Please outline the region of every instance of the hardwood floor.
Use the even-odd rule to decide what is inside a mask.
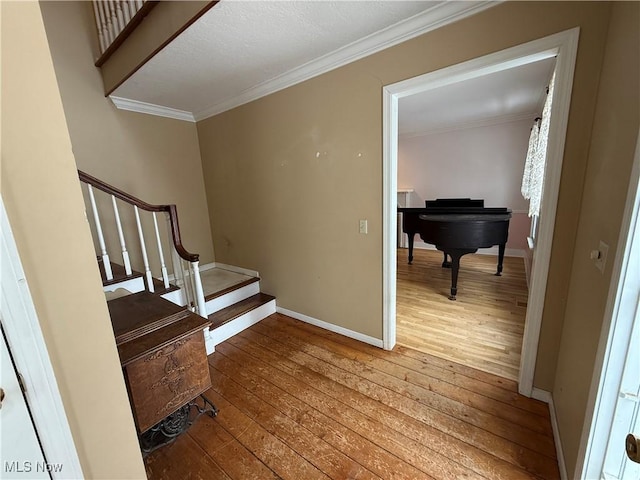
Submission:
[[[458,281],[458,293],[456,302],[448,300],[451,278],[450,270],[441,267],[443,257],[441,252],[433,250],[415,249],[412,265],[407,265],[407,249],[397,249],[397,343],[513,380],[518,378],[522,341],[527,305],[528,293],[523,258],[505,257],[503,276],[495,276],[497,259],[493,256],[473,254],[462,257]]]
[[[221,409],[217,418],[200,417],[189,430],[172,444],[155,451],[146,460],[148,479],[357,479],[519,479],[523,478],[558,479],[559,475],[547,404],[517,395],[515,382],[401,346],[390,352],[326,331],[279,314],[275,314],[217,346],[209,361],[213,387],[205,394]]]

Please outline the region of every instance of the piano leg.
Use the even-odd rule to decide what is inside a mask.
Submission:
[[[499,247],[498,265],[497,268],[496,276],[501,276],[503,269],[503,262],[505,251],[505,244],[500,244]]]
[[[408,239],[408,264],[412,264],[413,256],[414,239],[415,233],[407,233]]]
[[[475,253],[478,249],[454,249],[447,252],[451,257],[451,288],[450,293],[449,300],[455,301],[457,293],[457,284],[460,261],[461,257],[466,254],[471,253]]]
[[[443,252],[444,257],[443,259],[442,268],[451,268],[452,266],[452,265],[450,261],[448,261],[448,254],[445,252]]]

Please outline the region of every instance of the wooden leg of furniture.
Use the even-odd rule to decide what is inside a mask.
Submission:
[[[142,453],[144,457],[161,447],[171,443],[189,428],[201,415],[206,414],[213,418],[217,415],[219,411],[211,401],[203,395],[200,395],[200,403],[197,398],[185,405],[139,436],[139,441]]]

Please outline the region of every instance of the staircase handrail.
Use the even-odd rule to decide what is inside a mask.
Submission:
[[[191,253],[186,250],[182,244],[178,218],[177,208],[175,204],[159,205],[150,204],[88,174],[78,169],[79,179],[83,182],[89,184],[98,189],[104,192],[112,195],[130,204],[151,212],[164,212],[169,215],[171,230],[171,236],[175,249],[180,257],[189,262],[199,262],[199,254]]]

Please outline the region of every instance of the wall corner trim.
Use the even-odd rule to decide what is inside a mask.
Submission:
[[[551,392],[534,387],[532,391],[531,397],[548,404],[554,439],[559,469],[561,480],[568,480],[568,478],[561,440],[558,425],[558,421],[556,411],[554,406],[553,397]]]

